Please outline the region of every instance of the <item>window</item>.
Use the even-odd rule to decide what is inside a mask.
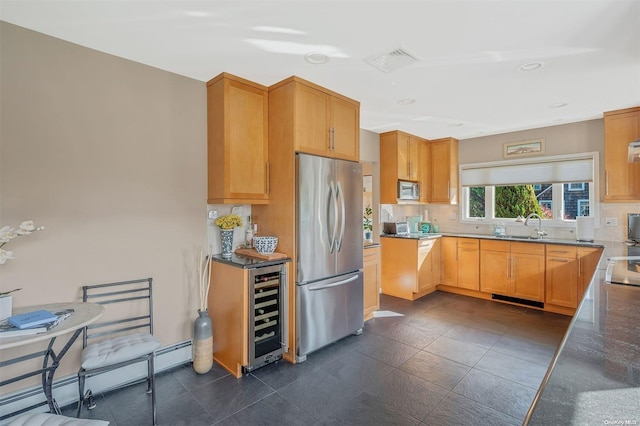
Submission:
[[[531,213],[537,213],[545,220],[545,224],[554,226],[574,226],[575,217],[597,212],[596,206],[597,170],[598,152],[581,154],[538,158],[531,160],[519,160],[460,165],[460,179],[462,186],[461,216],[463,221],[481,221],[491,222],[515,220],[519,216],[525,217]]]
[[[578,183],[569,183],[568,186],[568,190],[571,191],[584,191],[584,185],[586,185],[582,182]]]
[[[589,211],[589,200],[578,200],[577,203],[577,216],[589,216],[590,212]]]

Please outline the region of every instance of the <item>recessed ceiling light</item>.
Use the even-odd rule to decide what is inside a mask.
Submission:
[[[531,62],[522,65],[517,69],[520,71],[532,71],[540,68],[545,64],[542,62]]]
[[[549,108],[561,108],[567,106],[568,104],[564,102],[559,102],[549,105]]]
[[[204,18],[213,16],[213,14],[207,11],[193,10],[189,10],[187,11],[183,11],[184,15],[192,17],[200,18]]]
[[[313,52],[305,55],[305,60],[310,63],[313,64],[323,64],[328,62],[330,58],[326,55],[321,53]]]
[[[306,33],[302,31],[291,28],[282,27],[266,26],[256,26],[252,28],[255,31],[274,33],[286,34],[297,35],[305,35]]]
[[[397,103],[401,105],[408,105],[412,104],[416,102],[416,100],[412,98],[406,98],[404,99],[398,100]]]

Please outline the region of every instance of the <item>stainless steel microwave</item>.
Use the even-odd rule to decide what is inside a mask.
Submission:
[[[398,180],[397,189],[397,196],[398,200],[409,200],[418,201],[420,196],[419,185],[417,182],[407,181]]]

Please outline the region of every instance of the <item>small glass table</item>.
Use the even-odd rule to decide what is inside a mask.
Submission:
[[[33,306],[13,308],[13,315],[41,309],[47,310],[52,312],[70,308],[74,310],[74,314],[47,332],[38,334],[13,337],[0,337],[0,351],[32,344],[43,341],[48,341],[47,349],[5,360],[3,355],[0,364],[4,377],[8,370],[5,367],[43,356],[42,368],[0,381],[0,387],[38,375],[42,377],[42,387],[46,398],[46,402],[39,403],[0,417],[0,421],[27,411],[42,405],[47,404],[51,413],[60,414],[60,410],[52,394],[52,385],[55,372],[64,356],[80,334],[84,327],[94,322],[102,316],[105,308],[101,305],[93,303],[56,303]],[[56,353],[53,348],[56,337],[71,334],[61,350]]]

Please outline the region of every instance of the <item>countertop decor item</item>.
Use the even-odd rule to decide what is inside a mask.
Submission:
[[[10,317],[12,316],[12,295],[4,295],[4,294],[0,296],[0,321]]]
[[[23,221],[17,229],[10,226],[5,226],[0,229],[0,265],[5,264],[7,260],[14,259],[13,252],[2,249],[8,242],[20,236],[30,235],[32,232],[36,231],[43,230],[45,226],[36,227],[33,221],[29,220],[30,221]]]
[[[193,367],[195,372],[199,374],[205,374],[210,371],[213,365],[213,348],[212,325],[211,319],[208,315],[208,296],[210,287],[212,247],[209,245],[209,251],[206,257],[202,249],[199,260],[199,287],[200,305],[198,311],[198,317],[194,320],[193,355]]]
[[[255,236],[253,239],[253,243],[255,248],[258,253],[263,254],[270,254],[274,252],[277,246],[278,242],[278,238],[271,236]]]
[[[271,260],[286,259],[289,257],[285,254],[276,252],[270,253],[258,253],[255,248],[239,248],[235,250],[235,255],[246,256],[258,259]]]
[[[242,219],[238,215],[234,214],[229,214],[220,217],[215,220],[215,225],[219,227],[221,236],[222,254],[223,257],[232,257],[233,233],[235,228],[243,225]]]
[[[371,241],[372,237],[373,226],[372,215],[372,209],[370,205],[368,205],[364,208],[363,221],[363,227],[365,240]]]

